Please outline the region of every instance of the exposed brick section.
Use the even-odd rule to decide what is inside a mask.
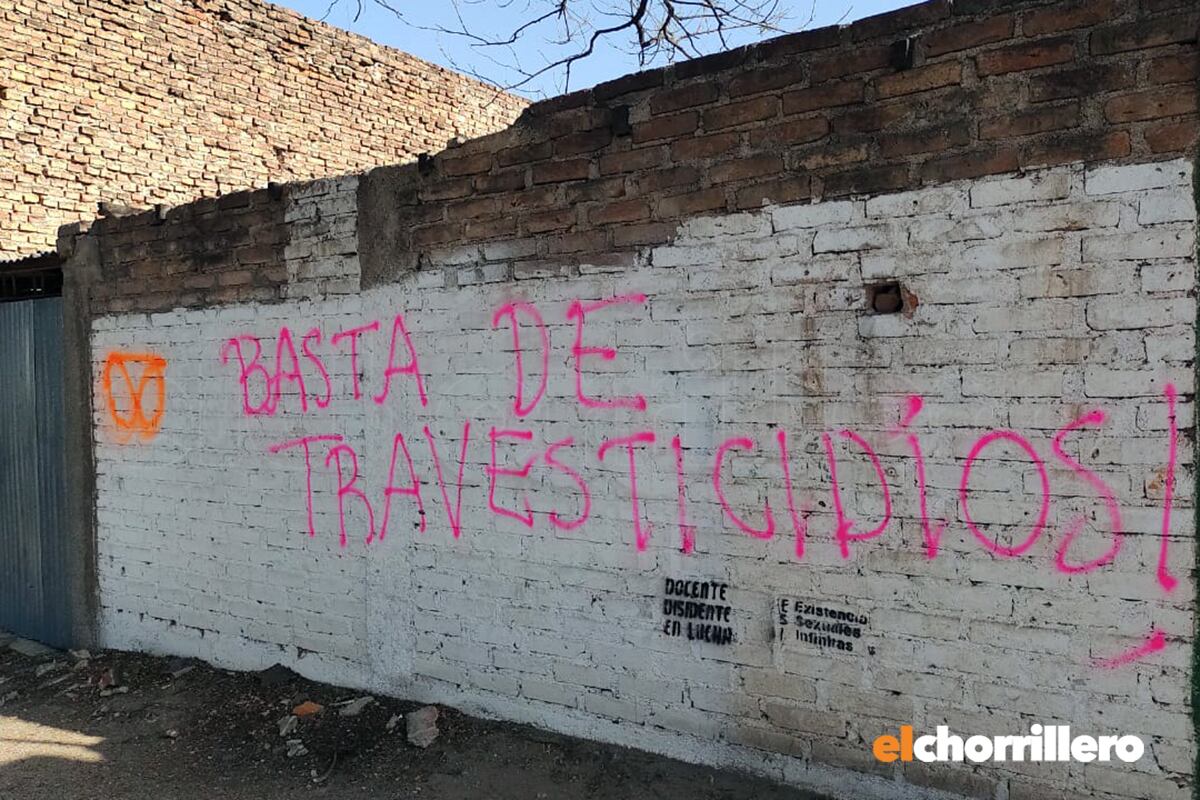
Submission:
[[[359,171],[375,165],[407,161],[422,152],[441,150],[451,138],[480,136],[508,125],[527,103],[464,76],[278,7],[253,0],[167,0],[151,4],[122,0],[15,0],[0,7],[0,119],[0,153],[21,153],[21,168],[0,170],[0,259],[53,248],[58,225],[95,217],[99,200],[142,209],[157,203],[174,204],[246,188]]]
[[[1077,49],[1073,40],[1061,38],[1057,38],[985,52],[976,58],[978,73],[983,76],[995,75],[1027,70],[1070,62],[1075,59]]]
[[[402,168],[391,172],[389,242],[408,255],[382,263],[368,257],[361,271],[364,286],[388,282],[446,249],[470,250],[511,238],[534,242],[534,252],[521,258],[539,264],[551,255],[547,237],[571,237],[553,245],[567,269],[663,238],[664,224],[699,214],[865,192],[886,192],[1028,168],[1084,161],[1167,157],[1191,152],[1196,140],[1197,13],[1184,4],[1149,7],[1131,0],[1023,0],[1003,3],[962,1],[952,5],[937,3],[837,29],[814,31],[622,79],[531,106],[510,129],[450,148],[434,157],[431,169]],[[916,63],[907,70],[892,62],[894,42],[910,37],[916,42]],[[611,125],[615,106],[627,106],[631,132],[623,135]],[[524,265],[521,275],[544,268]]]

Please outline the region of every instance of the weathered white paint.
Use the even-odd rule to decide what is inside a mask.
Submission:
[[[154,439],[119,443],[97,397],[99,555],[104,645],[196,656],[236,669],[285,663],[314,678],[410,696],[694,760],[751,769],[846,797],[925,796],[917,783],[1014,798],[1098,790],[1125,797],[1185,798],[1195,744],[1187,707],[1193,615],[1192,418],[1196,226],[1188,163],[1059,169],[860,200],[796,206],[688,222],[674,245],[645,253],[627,268],[586,270],[582,276],[511,281],[457,258],[389,287],[325,299],[97,319],[92,337],[98,378],[110,350],[155,351],[169,360],[166,416]],[[1151,750],[1136,766],[996,765],[901,770],[874,766],[869,742],[902,724],[983,734],[1024,733],[1032,721],[1145,736]],[[967,531],[957,493],[966,454],[990,429],[1019,430],[1048,466],[1052,497],[1046,534],[1021,558],[997,559]],[[349,497],[349,545],[339,548],[335,476],[323,444],[312,449],[316,538],[308,538],[302,451],[268,452],[270,445],[306,435],[341,434],[359,455],[362,487],[380,519],[393,434],[405,435],[421,482],[428,529],[420,534],[411,497],[395,495],[387,539],[366,544],[363,508]],[[286,393],[275,416],[244,415],[236,361],[221,363],[222,344],[243,333],[261,337],[268,366],[282,325],[296,338],[319,326],[335,398],[325,411],[311,405],[324,383],[302,354],[311,410]],[[895,514],[884,536],[838,553],[822,432],[853,428],[881,454]],[[1010,524],[1023,539],[1041,502],[1037,472],[1016,449],[988,448],[971,479],[970,515],[991,534]],[[1095,491],[1051,452],[1053,433],[1093,408],[1106,412],[1104,425],[1070,435],[1066,450],[1114,489],[1128,533],[1116,562],[1090,574],[1062,576],[1053,563],[1066,524],[1080,511],[1092,520],[1071,552],[1081,562],[1108,549],[1107,515]],[[516,510],[526,496],[536,517],[533,530],[487,510],[488,429],[530,429],[532,445],[500,445],[500,465],[515,468],[556,439],[575,438],[555,455],[586,479],[593,499],[588,523],[567,533],[550,526],[548,511],[572,519],[581,502],[573,480],[539,462],[527,480],[501,478],[497,502]],[[665,578],[709,578],[730,583],[737,642],[727,648],[663,636],[662,594]],[[785,595],[867,614],[870,656],[776,642],[774,602]],[[552,341],[547,396],[524,421],[513,416],[512,331],[492,314],[510,300],[537,304]],[[601,396],[644,394],[647,411],[585,409],[575,399],[569,305],[640,292],[647,303],[607,307],[587,319],[585,345],[617,347],[615,361],[586,360],[584,391]],[[1156,581],[1167,434],[1165,383],[1179,387],[1180,455],[1169,562],[1181,585],[1170,595]],[[890,435],[913,392],[927,402],[913,426],[925,454],[930,515],[950,520],[936,560],[925,557],[913,458],[906,440]],[[877,479],[861,450],[835,437],[843,502],[863,530],[883,512]],[[419,357],[430,404],[422,409],[412,379],[399,374],[378,406],[392,317],[403,312]],[[646,551],[635,549],[625,450],[596,458],[602,441],[653,429],[658,443],[638,454],[638,490],[652,534]],[[730,454],[723,488],[736,513],[758,527],[769,499],[777,532],[769,542],[743,534],[723,514],[712,487],[714,452],[728,437],[750,437],[758,449]],[[422,426],[434,432],[452,504],[463,421],[470,420],[461,539],[453,540]],[[812,505],[806,554],[797,561],[775,436],[787,430],[797,504]],[[898,277],[917,300],[912,315],[868,314],[865,284]],[[680,553],[672,436],[681,436],[696,553]],[[331,334],[378,319],[359,347],[363,399],[353,400],[346,345],[332,358]],[[1099,670],[1093,662],[1139,645],[1153,627],[1166,632],[1168,648],[1117,670]],[[527,400],[538,387],[537,331],[524,327]],[[351,279],[354,258],[338,252],[325,273]]]

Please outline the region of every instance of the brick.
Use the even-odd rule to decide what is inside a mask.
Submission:
[[[696,107],[706,105],[716,101],[719,95],[718,85],[711,80],[683,85],[663,92],[657,93],[650,98],[650,109],[653,114],[658,115]]]
[[[572,204],[594,200],[609,199],[625,196],[626,182],[623,176],[615,176],[586,181],[572,184],[565,187],[564,196],[566,203]]]
[[[963,122],[943,127],[926,129],[902,134],[898,133],[884,137],[880,143],[880,152],[885,158],[941,151],[968,144],[971,139],[969,126]]]
[[[1053,200],[1059,200],[1068,196],[1070,191],[1070,183],[1069,176],[1062,174],[1052,174],[1007,179],[982,181],[974,184],[971,189],[971,206],[982,207],[1027,202],[1041,202]]]
[[[548,158],[553,154],[553,143],[549,140],[503,149],[496,151],[496,161],[499,166],[504,167],[534,162]]]
[[[1147,128],[1144,133],[1147,144],[1153,153],[1185,153],[1193,151],[1200,135],[1200,124],[1195,120],[1190,120],[1185,122],[1165,124]]]
[[[555,254],[585,252],[593,253],[602,252],[608,248],[609,239],[607,230],[601,229],[595,229],[556,235],[548,242],[548,253]]]
[[[750,133],[750,141],[753,146],[760,146],[766,144],[799,144],[817,141],[825,137],[828,133],[830,128],[828,120],[822,117],[810,117],[790,120],[769,127],[753,129]]]
[[[1029,78],[1030,100],[1038,102],[1088,96],[1103,91],[1113,91],[1129,88],[1135,84],[1136,74],[1124,65],[1110,64],[1092,64],[1086,67],[1070,69],[1039,74]]]
[[[1073,40],[1066,38],[1055,38],[989,51],[976,56],[977,71],[982,76],[998,75],[1056,65],[1071,62],[1077,57],[1076,46]]]
[[[839,114],[833,118],[832,123],[834,130],[840,133],[868,133],[899,125],[909,120],[914,110],[908,102],[900,101],[889,105],[876,104],[862,109]]]
[[[612,140],[612,132],[607,129],[596,129],[591,131],[587,131],[571,134],[554,140],[555,156],[568,156],[595,151],[608,145]]]
[[[902,165],[888,165],[872,166],[868,168],[849,170],[823,176],[823,194],[828,197],[839,197],[854,194],[869,194],[900,189],[910,184],[908,168]]]
[[[574,209],[561,209],[551,211],[539,212],[526,215],[521,218],[521,228],[531,234],[537,234],[564,229],[573,225],[576,220],[576,213]]]
[[[1023,166],[1038,166],[1067,163],[1078,161],[1095,161],[1128,156],[1132,149],[1131,138],[1125,130],[1105,133],[1090,132],[1052,136],[1046,139],[1026,146],[1021,161]]]
[[[1113,18],[1119,12],[1115,0],[1087,0],[1083,2],[1078,1],[1029,11],[1022,16],[1022,30],[1025,36],[1036,36],[1100,24]]]
[[[665,163],[667,152],[663,147],[646,147],[626,151],[607,153],[601,156],[599,162],[599,171],[601,175],[610,175],[627,172],[632,172],[659,167]]]
[[[592,91],[597,102],[604,103],[626,94],[658,88],[663,85],[665,74],[665,69],[651,69],[628,75],[596,85]]]
[[[1093,54],[1102,55],[1156,47],[1173,44],[1197,41],[1197,27],[1200,23],[1200,15],[1191,14],[1161,17],[1099,29],[1090,34],[1090,50]]]
[[[749,48],[738,48],[676,63],[672,68],[674,77],[678,80],[684,80],[703,75],[707,75],[737,67],[744,63],[749,53]]]
[[[781,156],[777,154],[762,154],[753,156],[740,158],[725,162],[720,162],[709,167],[708,172],[709,181],[714,184],[718,184],[736,181],[742,181],[777,174],[783,172],[783,161]]]
[[[805,30],[758,42],[754,47],[758,53],[760,61],[767,62],[780,58],[834,47],[842,42],[842,30],[834,26]]]
[[[640,200],[627,200],[611,203],[592,209],[587,216],[592,224],[600,225],[618,222],[631,222],[640,221],[648,218],[650,213],[647,202]]]
[[[1147,68],[1147,78],[1149,82],[1156,84],[1166,84],[1192,82],[1200,80],[1200,53],[1190,53],[1168,56],[1151,60]]]
[[[698,128],[699,118],[695,112],[685,112],[669,116],[655,117],[646,122],[636,124],[633,129],[633,141],[638,144],[661,139],[674,139],[693,132]]]
[[[418,245],[442,244],[462,237],[464,228],[461,222],[444,223],[420,227],[413,234],[413,242]]]
[[[991,118],[980,122],[979,137],[984,140],[1021,136],[1025,136],[1077,127],[1080,123],[1079,104],[1071,103],[1065,105],[1038,108]]]
[[[809,198],[811,193],[811,178],[807,175],[786,177],[747,186],[738,190],[735,196],[735,207],[739,210],[760,208],[766,205],[792,203]]]
[[[1148,120],[1194,113],[1197,111],[1198,98],[1197,88],[1193,86],[1139,92],[1113,98],[1104,105],[1105,118],[1114,123]]]
[[[671,158],[676,161],[685,161],[703,158],[708,158],[729,152],[736,148],[739,142],[739,136],[735,133],[720,134],[679,139],[671,143]]]
[[[923,180],[937,182],[973,178],[1015,171],[1019,165],[1018,154],[1014,148],[986,149],[927,161],[921,167],[921,176]]]
[[[612,236],[614,246],[619,247],[656,245],[672,241],[677,227],[671,223],[652,222],[640,224],[623,225],[613,229]]]
[[[458,158],[449,158],[440,161],[440,166],[443,173],[452,177],[458,176],[471,175],[488,171],[492,166],[494,155],[488,151]]]
[[[804,169],[816,170],[831,167],[844,167],[848,164],[855,164],[867,160],[870,156],[870,148],[864,143],[860,143],[833,147],[826,144],[817,145],[793,156],[793,162],[794,166]]]
[[[849,31],[851,38],[856,41],[881,37],[889,37],[901,35],[913,28],[926,26],[949,18],[952,4],[951,0],[929,0],[929,1],[860,19],[851,25]]]
[[[962,79],[962,71],[961,64],[954,62],[945,62],[877,78],[875,82],[878,98],[887,98],[927,91],[960,84]]]
[[[489,219],[474,219],[466,221],[465,236],[470,239],[492,238],[504,235],[509,235],[516,232],[516,217],[507,216]]]
[[[590,173],[590,162],[587,158],[570,159],[537,164],[532,167],[532,181],[534,185],[586,179]]]
[[[771,91],[804,83],[807,79],[808,65],[804,60],[781,64],[776,64],[742,73],[732,78],[728,84],[729,97],[737,97]]]
[[[632,178],[639,193],[648,194],[660,192],[664,190],[698,183],[701,175],[700,169],[689,165],[683,165],[641,173]]]
[[[733,102],[704,111],[704,126],[706,131],[717,131],[724,128],[747,124],[777,116],[779,105],[778,97],[768,96]]]
[[[675,195],[662,198],[659,202],[656,211],[656,216],[661,219],[672,218],[685,215],[717,210],[726,207],[725,191],[720,188],[709,188],[679,195]]]
[[[849,105],[864,102],[865,83],[861,81],[843,81],[823,84],[817,87],[789,92],[783,95],[783,114],[798,114],[820,109]]]
[[[813,84],[844,76],[870,72],[891,67],[891,46],[868,46],[853,49],[823,58],[814,58],[810,68],[810,79]]]
[[[924,37],[926,56],[933,57],[1007,39],[1013,36],[1015,25],[1015,17],[1009,13],[981,20],[957,24],[931,32]]]
[[[497,173],[477,176],[473,179],[473,187],[476,192],[483,194],[517,191],[524,188],[526,174],[524,169],[509,169]]]

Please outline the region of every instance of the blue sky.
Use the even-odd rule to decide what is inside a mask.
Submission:
[[[477,73],[493,82],[511,84],[522,77],[507,67],[517,62],[527,73],[574,51],[553,46],[554,29],[545,25],[531,30],[511,48],[479,48],[463,37],[423,30],[420,26],[445,28],[457,24],[455,6],[448,0],[384,0],[402,14],[407,22],[374,0],[349,0],[317,0],[276,0],[279,4],[429,60],[460,71]],[[859,19],[911,4],[914,0],[780,0],[779,7],[787,17],[778,26],[787,32]],[[548,9],[549,0],[458,0],[457,8],[468,31],[490,39],[506,38],[516,26]],[[569,89],[584,88],[640,69],[636,57],[625,51],[630,42],[604,40],[590,57],[573,65]],[[559,68],[532,80],[514,91],[532,98],[552,96],[564,91],[564,72]],[[574,6],[588,13],[598,26],[611,25],[599,12],[623,5],[621,0],[573,0]],[[728,41],[732,47],[780,34],[750,29],[732,33]],[[704,43],[704,53],[723,49],[714,37]],[[664,58],[648,66],[662,65]]]

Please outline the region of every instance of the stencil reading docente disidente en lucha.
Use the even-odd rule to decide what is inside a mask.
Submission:
[[[822,498],[815,493],[799,494],[792,482],[789,448],[800,431],[779,429],[771,442],[731,434],[721,442],[711,463],[689,463],[679,435],[650,428],[615,433],[589,453],[570,436],[539,444],[536,430],[465,419],[455,440],[437,436],[429,426],[393,433],[389,470],[382,485],[371,488],[360,474],[360,444],[335,431],[321,431],[271,443],[267,450],[282,457],[292,452],[304,460],[308,534],[319,535],[313,511],[313,482],[328,481],[336,488],[339,542],[345,548],[356,538],[369,545],[383,542],[401,514],[415,515],[422,534],[429,526],[428,503],[440,501],[446,531],[456,538],[463,535],[461,516],[468,450],[483,446],[491,453],[486,471],[487,504],[492,513],[530,529],[539,523],[527,495],[516,508],[503,505],[496,496],[498,478],[528,478],[534,470],[556,471],[577,486],[579,508],[549,510],[543,524],[571,532],[587,524],[591,505],[587,468],[593,461],[624,463],[627,477],[631,546],[644,551],[653,535],[674,537],[684,554],[693,551],[698,533],[688,521],[688,487],[701,473],[729,522],[746,535],[766,541],[783,534],[793,538],[795,559],[803,562],[807,548],[826,542],[849,560],[855,544],[882,536],[888,531],[899,496],[918,505],[927,559],[936,559],[948,521],[932,518],[928,508],[924,457],[920,434],[921,396],[910,395],[899,410],[900,422],[885,435],[906,442],[917,479],[914,487],[892,485],[869,438],[847,427],[818,433],[828,468],[827,498],[834,511],[835,529],[817,534],[808,528],[809,513]],[[401,312],[386,324],[376,319],[328,333],[318,326],[280,327],[272,349],[251,333],[231,335],[219,352],[246,416],[303,415],[338,404],[433,403],[405,315]],[[963,458],[958,495],[963,523],[982,549],[1001,558],[1020,558],[1046,534],[1052,496],[1048,461],[1019,430],[984,430]],[[972,474],[980,458],[1005,446],[1029,462],[1038,478],[1038,507],[1024,537],[1003,543],[974,521],[971,511]],[[1116,560],[1124,542],[1122,516],[1113,491],[1098,474],[1068,454],[1064,446],[1075,431],[1104,426],[1105,410],[1096,407],[1065,421],[1053,438],[1051,458],[1091,488],[1104,512],[1110,542],[1104,552],[1085,559],[1072,546],[1087,522],[1083,515],[1071,520],[1057,536],[1052,567],[1063,574],[1090,573]],[[541,403],[551,376],[550,335],[541,309],[532,302],[502,304],[492,317],[494,327],[512,331],[512,413],[525,419]],[[633,424],[649,410],[644,395],[602,396],[584,388],[589,361],[620,359],[617,348],[600,344],[589,335],[589,322],[616,305],[645,306],[646,296],[633,294],[570,303],[564,317],[575,326],[570,352],[575,396],[581,415],[593,409],[621,409]],[[678,523],[675,532],[653,531],[643,512],[638,490],[639,459],[652,449],[667,447],[672,451],[678,489]],[[725,495],[732,454],[774,449],[784,507],[781,513],[768,498],[760,509],[740,508]],[[1155,577],[1164,593],[1175,589],[1169,546],[1178,435],[1175,386],[1167,383],[1157,407],[1167,424],[1162,440],[1163,488],[1161,546]],[[865,457],[875,475],[883,512],[872,526],[852,518],[843,501],[839,465],[851,449]],[[1166,646],[1165,634],[1155,627],[1137,649],[1098,662],[1113,667]],[[386,367],[378,374],[364,374],[360,362],[364,348],[387,347]],[[434,474],[418,475],[412,456],[413,447],[427,447]],[[335,363],[352,377],[348,393],[338,394],[330,377]],[[526,456],[517,468],[502,466],[502,451],[520,447]],[[366,523],[356,537],[348,512],[352,503],[359,504]],[[536,375],[537,389],[529,392],[528,373]],[[528,369],[530,358],[540,362],[540,369]]]

